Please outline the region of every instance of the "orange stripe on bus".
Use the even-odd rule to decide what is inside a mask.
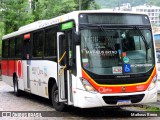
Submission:
[[[127,92],[125,93],[132,92],[136,92],[145,91],[147,89],[153,78],[156,74],[156,68],[155,66],[151,75],[146,82],[132,84],[128,84],[114,85],[104,85],[96,83],[82,68],[82,77],[90,82],[96,90],[103,94],[110,93],[120,93],[124,92],[122,93]]]

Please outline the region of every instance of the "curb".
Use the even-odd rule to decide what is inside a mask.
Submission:
[[[152,109],[159,110],[160,112],[160,101],[158,99],[157,103],[146,104],[142,104],[141,107],[142,108],[149,109],[154,108]]]

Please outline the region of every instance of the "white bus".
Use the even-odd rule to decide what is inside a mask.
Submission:
[[[155,58],[154,44],[152,30],[148,16],[144,14],[127,12],[118,12],[97,10],[95,11],[76,11],[48,20],[38,21],[22,27],[19,30],[4,36],[2,42],[2,80],[14,87],[14,91],[17,96],[23,91],[38,95],[52,100],[54,108],[59,111],[63,111],[68,105],[83,108],[87,108],[109,106],[119,106],[155,102],[157,101],[157,74]]]

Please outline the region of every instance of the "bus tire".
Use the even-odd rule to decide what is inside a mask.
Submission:
[[[54,84],[52,88],[51,95],[52,104],[54,108],[58,111],[65,111],[66,109],[66,104],[58,101],[58,88],[56,84]]]
[[[18,98],[20,96],[20,92],[18,84],[18,79],[15,75],[14,79],[14,83],[13,81],[14,85],[14,93]]]

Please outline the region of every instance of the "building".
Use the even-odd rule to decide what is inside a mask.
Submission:
[[[153,26],[160,26],[160,7],[148,5],[145,4],[143,5],[132,7],[132,11],[139,12],[143,12],[147,13],[151,21]]]
[[[132,10],[131,5],[130,3],[124,3],[119,6],[115,8],[115,10],[126,11],[131,11]]]

